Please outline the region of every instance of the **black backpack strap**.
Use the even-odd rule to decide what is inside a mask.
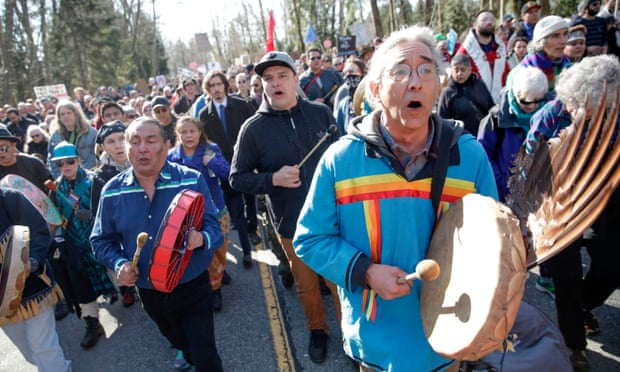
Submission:
[[[456,121],[452,120],[441,120],[441,129],[439,143],[439,147],[437,157],[433,171],[431,187],[431,200],[436,215],[435,225],[440,217],[440,201],[444,186],[450,157],[451,149],[455,136],[460,136],[462,129]]]

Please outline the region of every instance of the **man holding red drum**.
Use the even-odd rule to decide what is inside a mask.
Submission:
[[[145,310],[155,322],[161,332],[176,349],[182,350],[187,361],[195,366],[196,371],[222,371],[222,364],[215,345],[212,306],[212,291],[207,270],[215,250],[224,242],[217,217],[218,211],[214,205],[204,178],[197,171],[165,161],[169,147],[163,127],[155,119],[141,118],[131,123],[125,133],[127,150],[131,167],[110,180],[103,189],[91,240],[97,259],[114,270],[120,283],[127,286],[136,285]],[[149,280],[149,260],[154,249],[154,241],[161,223],[171,202],[179,192],[186,188],[204,195],[204,209],[201,228],[188,231],[186,249],[192,251],[192,256],[178,286],[168,293],[155,290]],[[136,248],[136,238],[143,231],[150,237],[143,247],[137,270],[132,269],[131,261]]]
[[[428,371],[449,368],[453,363],[434,352],[425,337],[421,316],[420,287],[409,281],[399,284],[397,279],[415,271],[416,265],[425,258],[440,206],[444,207],[468,193],[474,192],[498,198],[493,174],[483,149],[470,134],[463,134],[462,127],[431,113],[440,91],[438,68],[440,57],[435,50],[432,30],[416,26],[393,33],[375,52],[369,66],[367,94],[377,103],[376,110],[368,115],[354,119],[349,125],[349,134],[331,146],[324,154],[318,165],[307,197],[298,221],[294,242],[297,255],[316,272],[338,285],[342,306],[342,325],[344,351],[360,364],[363,371]],[[436,192],[430,185],[432,180],[435,185],[446,185]]]

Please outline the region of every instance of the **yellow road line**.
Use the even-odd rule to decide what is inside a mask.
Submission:
[[[278,371],[283,372],[295,372],[295,364],[287,334],[283,315],[277,294],[277,289],[272,272],[268,264],[260,261],[259,267],[264,295],[274,346]],[[264,249],[268,238],[265,233],[264,226],[261,226],[262,244],[258,245],[256,249]]]

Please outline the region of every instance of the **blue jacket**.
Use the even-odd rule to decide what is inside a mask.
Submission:
[[[213,143],[198,146],[190,160],[185,155],[181,145],[179,145],[169,151],[167,158],[169,161],[187,166],[200,172],[206,180],[211,196],[218,210],[220,211],[226,207],[222,190],[220,184],[220,179],[227,182],[230,171],[230,165],[223,156],[217,144]],[[208,146],[217,155],[206,165],[203,164],[203,157]]]
[[[316,74],[309,69],[307,69],[299,78],[299,85],[306,95],[307,99],[312,101],[318,98],[324,98],[326,105],[329,101],[329,98],[335,93],[337,88],[343,83],[343,78],[332,69],[322,69],[319,77],[311,85],[310,83]]]
[[[201,231],[204,237],[205,246],[194,250],[190,262],[179,283],[189,282],[208,269],[214,250],[220,247],[223,242],[223,238],[217,218],[218,211],[213,202],[204,178],[196,171],[180,165],[166,162],[161,171],[152,200],[149,200],[145,192],[136,179],[131,168],[114,177],[104,186],[92,233],[90,239],[97,259],[109,268],[117,271],[123,263],[131,260],[136,249],[136,237],[141,232],[148,232],[149,238],[142,250],[138,266],[139,276],[136,285],[141,288],[153,289],[149,279],[149,262],[152,255],[154,242],[169,205],[178,192],[187,189],[199,192],[205,196]]]
[[[503,202],[509,193],[508,184],[508,180],[512,174],[511,170],[514,166],[513,162],[521,147],[529,129],[529,120],[527,125],[520,125],[514,113],[514,109],[510,107],[509,100],[514,98],[511,92],[509,99],[508,94],[512,90],[503,90],[500,97],[500,103],[491,109],[488,115],[481,120],[477,138],[484,148],[492,167],[498,189],[499,199]]]
[[[345,351],[349,356],[378,370],[397,371],[430,371],[449,362],[432,350],[424,334],[420,311],[420,286],[413,286],[411,294],[390,301],[369,295],[364,277],[372,256],[374,262],[397,266],[407,272],[413,272],[418,262],[425,258],[435,219],[435,215],[429,192],[435,160],[429,160],[424,168],[410,181],[406,179],[399,163],[386,145],[379,128],[381,112],[374,112],[367,116],[354,119],[349,126],[350,133],[331,146],[320,160],[307,197],[299,218],[294,241],[295,252],[312,269],[337,285],[341,303],[343,343]],[[474,192],[496,197],[496,189],[491,169],[482,148],[470,134],[464,134],[452,145],[444,190],[441,198],[444,208],[467,193]],[[438,144],[444,123],[437,115],[431,118],[435,130],[434,144]],[[375,320],[366,317],[370,310],[375,311]]]

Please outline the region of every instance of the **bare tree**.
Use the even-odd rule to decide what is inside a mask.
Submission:
[[[375,33],[377,37],[382,37],[384,36],[382,23],[379,10],[377,3],[377,0],[370,0],[371,12],[373,24],[375,29]]]
[[[50,69],[49,65],[50,63],[48,48],[48,34],[47,13],[45,4],[47,0],[40,0],[39,6],[40,28],[40,38],[42,46],[42,57],[41,55],[44,81],[47,84],[51,80]],[[54,9],[55,7],[55,1],[52,2]]]
[[[300,11],[301,11],[300,7],[299,0],[292,0],[293,2],[293,6],[292,10],[294,18],[295,23],[294,24],[295,30],[297,34],[298,40],[298,48],[303,51],[305,47],[304,39],[301,26],[301,16]]]
[[[3,93],[2,94],[3,102],[14,102],[13,92],[14,76],[14,65],[13,67],[15,51],[13,43],[14,31],[14,15],[16,4],[16,0],[6,0],[5,13],[5,27],[1,35],[2,49],[1,58],[3,71],[2,88]]]

